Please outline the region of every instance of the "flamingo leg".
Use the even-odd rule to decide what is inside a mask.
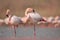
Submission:
[[[19,25],[15,25],[14,28],[14,35],[16,38],[16,30],[18,26]]]
[[[16,37],[16,26],[14,26],[14,37]]]
[[[14,37],[16,37],[16,25],[12,26],[12,27],[14,31]]]
[[[36,32],[35,23],[34,26],[34,39],[36,40]]]

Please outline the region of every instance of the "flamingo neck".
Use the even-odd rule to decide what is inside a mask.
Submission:
[[[10,21],[13,15],[9,15],[8,19],[9,17],[9,21]]]

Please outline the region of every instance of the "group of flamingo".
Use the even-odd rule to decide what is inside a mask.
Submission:
[[[53,27],[60,27],[60,16],[56,16],[56,17],[51,16],[47,18],[44,19],[47,21],[48,25],[48,27],[51,25],[53,25]]]
[[[34,24],[34,35],[36,35],[35,30],[37,30],[35,29],[35,23],[40,24],[40,23],[43,23],[44,24],[45,23],[51,24],[51,23],[55,24],[55,27],[60,24],[60,17],[58,16],[54,18],[54,17],[49,17],[50,18],[42,17],[40,15],[36,14],[35,15],[32,13],[32,15],[31,15],[31,13],[29,13],[29,16],[27,16],[27,14],[28,12],[31,12],[32,9],[30,8],[30,9],[28,8],[30,11],[27,10],[28,12],[25,15],[27,16],[27,18],[26,17],[23,17],[22,18],[15,15],[13,15],[11,14],[9,8],[6,13],[7,18],[4,19],[4,20],[3,19],[0,19],[0,25],[7,24],[7,25],[10,25],[14,29],[14,34],[16,36],[16,29],[18,27],[18,25],[20,25],[20,24],[25,24],[25,23],[28,23],[24,20],[28,18],[29,20],[28,19],[29,23],[31,22],[32,23]],[[33,17],[35,17],[35,19]],[[34,10],[33,11],[34,12]],[[34,16],[32,17],[32,16]],[[36,15],[36,16],[35,16]],[[29,18],[28,17],[29,17]],[[39,18],[40,17],[40,18]],[[36,21],[37,20],[37,21]]]

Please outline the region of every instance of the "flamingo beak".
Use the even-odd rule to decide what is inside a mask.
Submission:
[[[41,21],[48,22],[44,19],[39,20]]]
[[[8,17],[8,14],[6,14],[6,17]]]
[[[46,20],[42,19],[42,21],[47,22]]]

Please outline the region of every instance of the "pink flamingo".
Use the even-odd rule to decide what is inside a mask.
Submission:
[[[58,16],[56,16],[55,19],[54,23],[55,21],[55,27],[59,26],[60,24],[60,17]]]
[[[30,22],[34,24],[34,37],[36,40],[36,30],[35,26],[37,26],[35,24],[40,21],[46,21],[42,18],[43,17],[38,14],[40,13],[38,13],[32,8],[27,8],[25,12],[25,16],[29,17]]]
[[[14,30],[14,34],[16,37],[16,26],[17,28],[19,24],[22,23],[21,18],[11,14],[9,8],[6,13],[7,18],[5,19],[5,23],[11,25]]]

